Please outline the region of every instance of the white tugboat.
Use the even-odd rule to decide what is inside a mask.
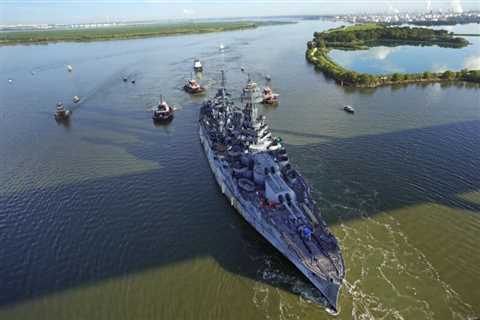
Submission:
[[[195,59],[194,62],[193,67],[195,72],[202,72],[203,70],[203,66],[201,62],[199,61],[201,60]]]
[[[253,227],[300,270],[322,294],[327,302],[327,310],[334,314],[338,313],[338,298],[345,274],[344,262],[337,239],[329,230],[311,194],[311,188],[300,174],[290,163],[286,150],[282,145],[280,139],[273,137],[267,124],[265,116],[258,116],[256,106],[250,98],[243,107],[235,105],[227,96],[222,80],[222,86],[215,97],[205,102],[200,111],[199,124],[199,136],[212,172],[222,192],[231,204],[242,216]]]

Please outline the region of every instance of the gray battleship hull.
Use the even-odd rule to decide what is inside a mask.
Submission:
[[[287,245],[279,232],[263,219],[261,214],[254,205],[239,196],[239,191],[236,185],[232,180],[231,175],[225,171],[219,161],[215,159],[215,155],[212,150],[211,143],[202,126],[200,124],[199,134],[201,142],[211,170],[222,192],[233,206],[248,223],[252,226],[280,252],[297,267],[322,294],[326,299],[332,314],[338,313],[337,308],[340,285],[330,281],[318,274],[315,274],[306,267],[304,263]]]

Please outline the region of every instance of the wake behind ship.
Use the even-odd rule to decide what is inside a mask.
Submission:
[[[215,97],[205,102],[201,108],[199,120],[199,135],[211,169],[223,193],[242,216],[249,223],[298,268],[326,298],[329,308],[334,313],[338,312],[338,297],[345,273],[343,260],[337,240],[329,231],[312,197],[310,188],[300,174],[291,166],[286,150],[277,138],[272,135],[265,121],[265,116],[258,116],[255,104],[252,98],[242,107],[235,105],[228,97],[222,81],[222,86]]]

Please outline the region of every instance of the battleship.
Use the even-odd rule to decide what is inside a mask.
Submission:
[[[199,136],[212,172],[222,192],[233,206],[243,217],[253,227],[300,270],[325,298],[328,312],[338,314],[338,298],[345,274],[344,264],[339,245],[334,235],[329,231],[325,222],[311,195],[311,189],[304,179],[291,165],[285,148],[282,144],[281,139],[273,136],[266,121],[266,117],[259,115],[254,99],[250,99],[240,106],[233,102],[226,90],[222,71],[222,84],[216,95],[202,105],[199,118]]]

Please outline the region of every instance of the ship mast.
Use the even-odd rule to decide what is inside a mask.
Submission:
[[[225,105],[225,73],[223,69],[221,71],[221,86],[222,100],[222,104]]]

